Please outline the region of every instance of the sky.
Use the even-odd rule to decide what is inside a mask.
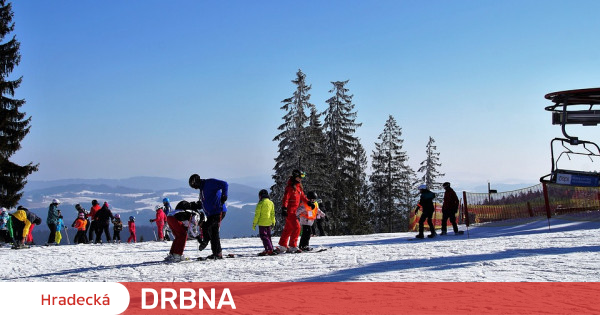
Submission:
[[[560,126],[551,126],[551,114],[543,108],[552,104],[543,97],[553,91],[598,87],[600,79],[597,31],[600,26],[596,14],[600,9],[599,1],[384,1],[112,1],[52,1],[33,0],[13,2],[15,35],[21,44],[22,61],[11,77],[24,77],[15,97],[27,100],[22,110],[32,117],[31,130],[13,160],[19,163],[40,162],[40,170],[29,177],[30,181],[72,178],[125,178],[135,176],[159,176],[184,179],[193,173],[215,178],[271,177],[278,146],[273,140],[283,119],[282,100],[291,97],[296,87],[291,82],[300,68],[312,86],[310,101],[323,112],[334,81],[346,80],[361,125],[356,134],[370,156],[390,114],[402,129],[403,146],[415,171],[424,159],[429,136],[435,139],[445,181],[464,183],[533,183],[551,171],[550,140],[561,135]],[[570,133],[587,140],[598,140],[598,127],[572,127]]]

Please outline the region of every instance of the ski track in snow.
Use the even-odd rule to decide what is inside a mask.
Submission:
[[[245,256],[214,261],[188,261],[176,264],[163,262],[172,242],[150,242],[126,244],[38,246],[23,250],[12,250],[7,247],[0,248],[3,266],[0,270],[0,281],[10,282],[49,281],[170,282],[278,282],[286,281],[337,282],[357,281],[362,282],[423,282],[428,281],[493,282],[548,281],[577,282],[600,281],[600,221],[573,222],[553,218],[550,231],[546,219],[518,226],[472,227],[463,236],[446,235],[431,239],[407,241],[414,238],[415,232],[348,236],[311,237],[311,246],[317,249],[324,247],[329,250],[318,253],[285,254],[265,257],[253,256],[263,250],[259,237],[222,240],[223,254],[233,253]],[[193,259],[211,254],[208,248],[201,252],[197,250],[197,240],[187,242],[185,255]],[[277,243],[279,237],[274,237],[272,242]]]

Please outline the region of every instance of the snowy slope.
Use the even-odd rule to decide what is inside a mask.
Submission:
[[[205,282],[224,281],[245,281],[256,282],[279,281],[398,281],[600,281],[600,215],[594,214],[590,221],[582,222],[568,220],[564,218],[552,218],[550,231],[546,219],[517,226],[473,227],[463,236],[448,235],[430,240],[413,240],[414,233],[380,234],[361,236],[316,237],[311,239],[311,245],[317,248],[326,247],[330,249],[320,253],[287,254],[271,257],[242,257],[207,262],[191,261],[176,264],[167,264],[162,261],[168,252],[171,243],[148,242],[135,244],[101,245],[78,245],[50,247],[37,247],[26,250],[12,250],[5,247],[0,249],[3,265],[0,269],[0,281],[108,281],[112,282],[181,281]],[[224,253],[253,255],[263,250],[260,238],[222,239]],[[188,241],[185,254],[190,257],[207,256],[209,251],[197,252],[197,241]]]

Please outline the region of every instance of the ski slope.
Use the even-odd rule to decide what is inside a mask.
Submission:
[[[550,219],[550,230],[545,219],[518,225],[472,227],[463,236],[439,236],[433,239],[413,240],[415,233],[402,233],[344,236],[312,237],[311,246],[328,250],[318,253],[285,254],[261,258],[253,255],[263,250],[259,237],[222,240],[224,254],[249,255],[215,261],[188,261],[180,263],[164,263],[163,259],[169,251],[170,242],[147,242],[134,244],[66,245],[15,250],[5,247],[0,248],[2,263],[0,270],[0,281],[7,282],[53,281],[166,282],[290,282],[425,282],[432,281],[455,282],[544,282],[548,281],[575,282],[600,281],[600,214],[587,215],[588,221],[574,221],[564,217]],[[192,258],[210,255],[208,248],[199,253],[196,240],[187,242],[185,255]]]

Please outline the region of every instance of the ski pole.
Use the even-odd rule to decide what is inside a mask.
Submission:
[[[157,237],[156,232],[154,229],[153,231],[155,239],[155,241],[157,241]]]
[[[70,241],[68,233],[68,228],[65,226],[64,228],[68,244],[69,245],[70,245]]]

